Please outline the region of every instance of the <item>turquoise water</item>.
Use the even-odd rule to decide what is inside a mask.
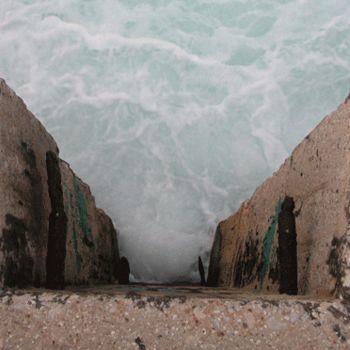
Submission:
[[[348,0],[230,0],[153,1],[119,0],[92,1],[88,0],[1,0],[0,7],[0,74],[16,91],[55,137],[61,148],[61,156],[68,161],[81,177],[90,184],[99,205],[107,210],[118,227],[121,251],[129,257],[135,279],[168,282],[184,278],[198,280],[196,265],[198,254],[207,259],[217,222],[231,214],[267,176],[274,171],[298,142],[329,112],[342,102],[350,90],[350,8]]]

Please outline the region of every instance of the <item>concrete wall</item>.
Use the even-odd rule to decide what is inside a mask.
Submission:
[[[67,284],[109,282],[115,279],[115,272],[119,257],[116,232],[110,219],[102,210],[96,208],[94,199],[88,186],[81,181],[72,171],[67,163],[58,158],[59,151],[55,141],[33,114],[29,112],[21,99],[0,78],[0,252],[0,287],[4,285],[22,287],[27,285],[44,286],[59,288]]]
[[[264,182],[236,213],[219,224],[212,250],[208,279],[209,284],[245,288],[249,290],[294,293],[286,284],[297,278],[297,292],[301,294],[324,295],[337,294],[347,298],[350,293],[350,234],[349,230],[350,216],[349,212],[350,194],[350,101],[347,100],[333,113],[325,118],[303,141],[275,174]],[[296,262],[290,254],[293,249],[293,237],[296,233]]]
[[[60,165],[62,177],[64,200],[64,205],[68,220],[67,239],[67,256],[65,264],[65,271],[66,281],[70,284],[77,284],[84,283],[88,281],[101,281],[112,282],[116,277],[116,261],[119,261],[118,245],[117,240],[116,231],[110,218],[100,209],[96,209],[95,202],[89,187],[84,183],[75,175],[66,162],[61,161]]]

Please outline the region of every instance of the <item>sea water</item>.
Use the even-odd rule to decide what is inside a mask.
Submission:
[[[98,204],[110,214],[117,227],[121,253],[129,258],[135,280],[166,282],[199,279],[196,263],[199,255],[207,262],[216,224],[235,211],[260,183],[275,170],[301,139],[329,112],[344,100],[350,89],[350,0],[186,0],[0,0],[0,75],[20,95],[53,135],[60,146],[62,156],[91,187]]]

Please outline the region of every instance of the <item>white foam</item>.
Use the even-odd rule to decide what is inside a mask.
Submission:
[[[263,0],[258,2],[228,1],[179,1],[175,2],[106,0],[102,2],[75,1],[3,0],[0,4],[0,76],[4,77],[53,134],[60,145],[61,154],[91,187],[99,205],[109,212],[118,228],[121,252],[129,258],[135,279],[149,281],[198,280],[197,257],[201,254],[207,264],[211,242],[217,222],[231,214],[251,193],[264,178],[272,173],[307,132],[326,114],[336,107],[350,90],[350,8],[347,0],[293,1]]]

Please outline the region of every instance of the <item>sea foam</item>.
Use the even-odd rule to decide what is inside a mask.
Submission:
[[[198,281],[197,258],[200,254],[206,263],[217,222],[229,215],[250,195],[257,185],[273,172],[293,148],[323,117],[340,103],[350,90],[350,8],[347,0],[294,0],[211,0],[153,1],[125,0],[86,1],[60,0],[2,0],[0,4],[0,75],[12,86],[55,137],[61,148],[61,154],[92,188],[98,204],[109,212],[118,228],[121,252],[129,258],[134,280],[166,282],[185,280]]]

